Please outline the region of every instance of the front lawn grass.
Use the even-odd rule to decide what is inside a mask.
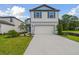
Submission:
[[[79,33],[79,30],[74,30],[76,31],[71,30],[68,30],[64,31],[61,32],[68,32],[75,33]]]
[[[79,37],[77,36],[67,35],[63,36],[69,39],[74,41],[79,42]]]
[[[32,38],[31,36],[27,37],[28,36],[21,36],[13,38],[5,38],[5,36],[4,35],[0,35],[0,55],[20,55],[24,54],[24,53],[30,42]]]
[[[74,41],[79,42],[79,37],[77,36],[66,34],[67,35],[62,35],[65,37],[69,39]],[[76,31],[70,30],[65,30],[67,31],[63,31],[63,33],[67,32],[71,33],[75,33],[79,34],[79,30],[74,30]]]

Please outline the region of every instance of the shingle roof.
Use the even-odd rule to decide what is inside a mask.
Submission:
[[[5,24],[13,26],[15,26],[15,25],[3,20],[0,20],[0,24]]]
[[[49,6],[45,4],[41,5],[32,9],[29,10],[31,11],[57,11],[58,13],[59,10]],[[41,7],[42,7],[45,6],[51,9],[52,10],[36,10]]]
[[[22,22],[24,22],[19,19],[13,16],[0,16],[0,18],[15,18],[15,19],[20,21]]]

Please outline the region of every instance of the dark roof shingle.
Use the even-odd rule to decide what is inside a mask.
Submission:
[[[15,26],[15,25],[3,20],[0,20],[0,24],[5,24],[13,26]]]
[[[57,12],[61,10],[56,9],[45,4],[44,4],[42,5],[41,5],[32,9],[29,10],[32,11],[57,11]],[[42,7],[45,6],[51,9],[52,10],[36,10],[41,7]]]

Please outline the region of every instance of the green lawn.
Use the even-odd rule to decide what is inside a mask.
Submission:
[[[73,40],[77,42],[79,42],[79,37],[78,36],[66,35],[67,36],[63,36],[71,40]]]
[[[75,33],[79,33],[79,29],[78,31],[73,31],[67,30],[69,31],[62,31],[65,32],[70,32]]]
[[[32,37],[25,37],[27,36],[23,37],[9,38],[5,38],[4,36],[0,35],[0,55],[22,55],[25,51],[30,42]]]
[[[67,34],[63,36],[67,38],[69,39],[72,40],[79,42],[79,37],[77,36],[70,35]],[[75,33],[79,33],[79,30],[75,31],[70,30],[72,31],[69,30],[67,31],[62,31],[64,32],[68,32]]]

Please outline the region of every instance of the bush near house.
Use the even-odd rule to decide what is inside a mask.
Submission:
[[[62,35],[63,34],[62,29],[63,31],[62,27],[63,29],[61,20],[59,20],[59,22],[57,26],[58,34],[58,35]]]
[[[19,33],[14,30],[10,30],[9,32],[8,30],[7,37],[11,38],[9,37],[15,37],[19,36]]]
[[[62,31],[61,25],[58,25],[57,27],[58,31],[58,35],[62,35],[63,34]]]

